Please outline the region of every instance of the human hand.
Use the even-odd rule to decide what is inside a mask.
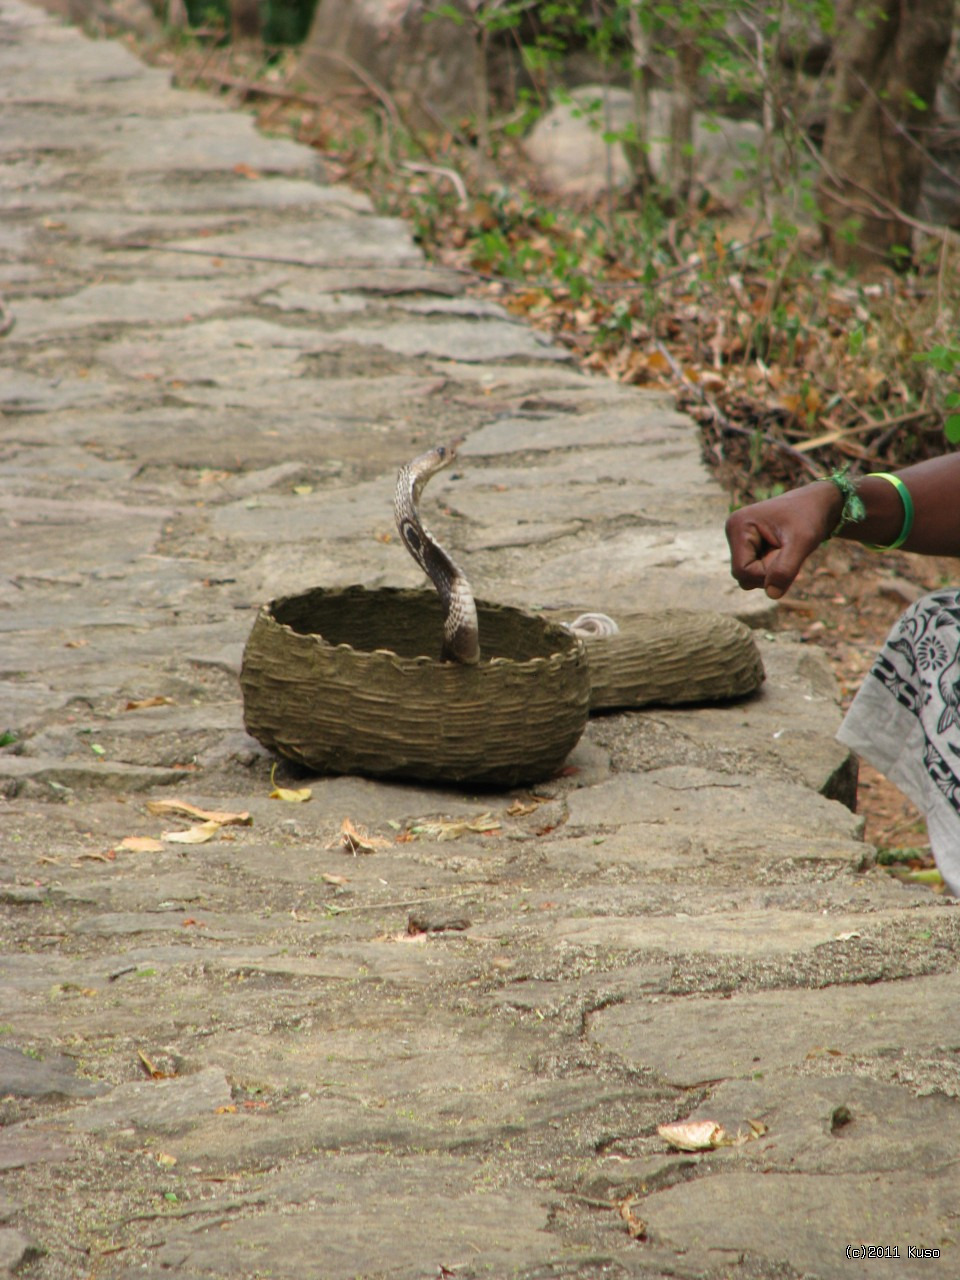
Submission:
[[[841,517],[844,499],[836,485],[823,483],[812,483],[804,487],[739,509],[726,520],[726,533],[731,553],[731,572],[741,587],[747,590],[762,588],[771,599],[778,599],[790,588],[806,558],[830,536]]]

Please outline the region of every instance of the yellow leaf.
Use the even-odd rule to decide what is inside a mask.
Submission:
[[[670,361],[665,354],[657,349],[647,354],[646,361],[648,368],[652,371],[659,373],[666,373],[671,371]]]
[[[440,841],[455,839],[467,833],[486,834],[501,829],[501,823],[489,811],[474,818],[465,818],[454,820],[438,820],[417,822],[410,827],[410,834],[414,837],[423,837]]]
[[[153,837],[133,836],[127,836],[114,847],[116,851],[145,852],[158,852],[163,850],[163,843]]]
[[[164,1071],[155,1065],[142,1050],[137,1050],[138,1056],[143,1068],[150,1077],[158,1080],[172,1078],[172,1074]]]
[[[148,801],[146,808],[150,813],[161,816],[173,814],[179,814],[223,825],[251,825],[253,820],[249,812],[209,811],[185,802],[173,800]]]
[[[270,792],[269,798],[276,799],[290,803],[303,803],[310,800],[312,796],[312,792],[310,788],[295,789],[276,787]]]
[[[273,765],[270,779],[273,789],[270,793],[269,798],[276,799],[290,803],[303,803],[311,799],[312,793],[311,788],[291,789],[276,786],[275,781],[276,764]]]
[[[208,821],[181,831],[162,832],[162,839],[167,842],[190,844],[197,844],[207,842],[214,838],[221,829],[221,824],[213,821]]]

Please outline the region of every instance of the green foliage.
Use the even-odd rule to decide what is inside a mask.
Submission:
[[[912,290],[905,272],[894,287],[860,286],[818,259],[814,233],[817,169],[799,125],[805,104],[791,97],[793,82],[777,56],[784,29],[833,28],[832,0],[545,0],[436,0],[424,20],[455,23],[475,39],[479,63],[497,45],[519,51],[521,84],[507,105],[481,92],[475,121],[455,121],[448,136],[416,134],[378,109],[318,124],[316,143],[354,183],[365,186],[378,211],[409,218],[426,255],[476,273],[480,287],[563,342],[587,364],[625,382],[676,387],[718,444],[716,454],[757,497],[780,491],[799,479],[795,459],[809,459],[814,473],[855,457],[875,465],[901,465],[943,448],[942,421],[950,443],[960,443],[960,346],[937,346],[928,335],[943,332],[942,319],[960,305],[943,261],[909,263],[945,284],[936,291]],[[511,139],[526,132],[548,102],[563,101],[568,54],[589,51],[606,84],[635,84],[638,23],[661,87],[692,90],[700,126],[710,127],[710,113],[762,115],[766,126],[760,145],[744,146],[735,180],[743,192],[733,220],[706,200],[693,208],[680,165],[676,189],[663,177],[633,202],[612,191],[592,208],[566,208],[505,188],[491,194],[489,157],[497,162],[498,181],[512,181],[517,173]],[[600,94],[594,103],[566,94],[579,115],[606,144],[621,144],[637,160],[652,149],[635,121],[611,129]],[[283,40],[287,30],[307,32],[315,0],[262,0],[268,39]],[[195,11],[206,4],[228,30],[230,0],[189,0]],[[862,233],[860,220],[850,217],[840,233],[854,243]],[[813,437],[839,441],[839,455],[811,445]]]
[[[928,365],[938,373],[950,378],[960,378],[960,346],[941,344],[932,347],[929,351],[915,354],[913,358],[918,362]],[[951,412],[955,410],[960,411],[960,391],[953,390],[946,393],[943,398],[943,404],[946,411],[944,430],[947,440],[954,445],[960,444],[960,412]]]
[[[266,45],[289,45],[301,43],[308,33],[316,6],[317,0],[261,0],[260,8],[263,40]],[[193,27],[220,27],[227,33],[230,29],[230,0],[186,0],[189,19]]]

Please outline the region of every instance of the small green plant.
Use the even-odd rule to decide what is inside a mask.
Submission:
[[[960,374],[960,346],[940,344],[927,351],[913,355],[914,360],[932,367],[935,371],[947,377],[957,378]],[[960,444],[960,389],[946,392],[943,401],[944,406],[947,411],[944,423],[944,430],[947,440],[952,444]]]

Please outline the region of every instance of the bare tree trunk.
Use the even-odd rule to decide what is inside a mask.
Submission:
[[[635,185],[638,191],[645,192],[653,185],[653,179],[649,159],[650,129],[649,125],[650,107],[649,99],[651,72],[650,67],[651,54],[649,35],[640,17],[643,0],[634,0],[629,9],[629,28],[632,53],[631,60],[631,84],[634,108],[634,123],[636,138],[625,146],[625,150],[635,169]]]
[[[255,42],[260,40],[262,32],[260,6],[259,0],[230,0],[231,32],[231,38],[234,43]]]
[[[860,0],[842,0],[837,14],[836,79],[824,144],[824,172],[818,192],[824,239],[833,259],[841,266],[865,266],[893,259],[898,246],[909,246],[910,230],[896,211],[912,214],[917,206],[924,164],[922,133],[932,120],[934,98],[951,37],[954,0],[872,0],[865,8]]]
[[[189,17],[186,6],[185,0],[167,0],[166,9],[166,23],[173,30],[186,30],[189,26]]]
[[[699,70],[703,59],[703,53],[693,37],[683,36],[678,44],[675,77],[675,101],[671,109],[670,120],[669,172],[672,191],[681,204],[687,202],[692,193],[695,166],[694,143],[694,120],[696,105],[696,89]]]

